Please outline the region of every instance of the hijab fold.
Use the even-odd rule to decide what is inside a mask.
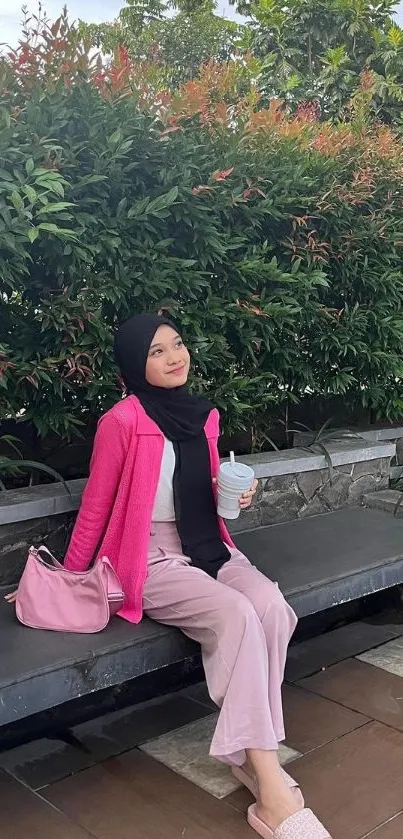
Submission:
[[[194,564],[216,578],[219,569],[230,557],[230,552],[221,539],[212,482],[209,448],[204,429],[208,416],[213,407],[207,399],[190,394],[186,386],[169,389],[153,386],[147,382],[145,372],[149,349],[159,326],[166,325],[178,332],[176,326],[167,318],[151,314],[144,314],[133,317],[121,326],[115,335],[115,357],[128,392],[137,396],[147,414],[158,426],[165,437],[173,443],[176,461],[173,485],[176,523],[184,554],[190,558]]]

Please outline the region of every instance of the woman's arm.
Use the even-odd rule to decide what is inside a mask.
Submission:
[[[64,564],[69,570],[82,571],[88,568],[93,558],[105,531],[116,495],[123,469],[127,450],[127,442],[124,430],[115,416],[109,412],[102,417],[98,424],[90,466],[90,475],[83,494],[81,505],[65,559]]]

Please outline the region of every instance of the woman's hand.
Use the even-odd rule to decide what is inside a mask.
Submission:
[[[252,502],[257,490],[258,486],[258,480],[255,479],[250,490],[242,494],[242,495],[239,499],[239,505],[242,510],[246,510],[251,506]],[[217,479],[213,477],[213,485],[216,489],[217,483]]]
[[[7,595],[6,595],[4,599],[9,603],[12,604],[16,602],[18,590],[17,590],[13,592],[12,592]]]
[[[254,480],[253,484],[250,490],[246,492],[240,497],[239,501],[239,505],[242,510],[246,510],[251,506],[253,498],[256,493],[258,486],[258,480]]]

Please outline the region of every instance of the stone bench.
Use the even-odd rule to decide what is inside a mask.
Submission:
[[[115,617],[104,632],[97,635],[71,635],[31,630],[18,624],[11,607],[2,600],[0,604],[0,726],[104,689],[112,687],[176,663],[191,660],[198,656],[198,648],[178,631],[158,625],[147,618],[137,627]],[[322,515],[240,532],[235,537],[238,545],[262,572],[279,583],[287,598],[300,617],[307,616],[403,582],[403,521],[381,511],[361,508],[346,508]]]

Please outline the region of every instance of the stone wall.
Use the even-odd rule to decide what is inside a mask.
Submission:
[[[274,524],[329,512],[347,506],[360,506],[366,493],[386,489],[389,485],[390,458],[380,458],[374,460],[342,465],[335,468],[331,481],[329,468],[275,476],[260,480],[258,494],[254,508],[231,525],[231,531],[235,533],[248,528]]]
[[[15,584],[19,579],[25,564],[30,546],[44,544],[58,557],[63,556],[70,532],[77,514],[72,512],[68,514],[57,515],[0,525],[0,587]]]

